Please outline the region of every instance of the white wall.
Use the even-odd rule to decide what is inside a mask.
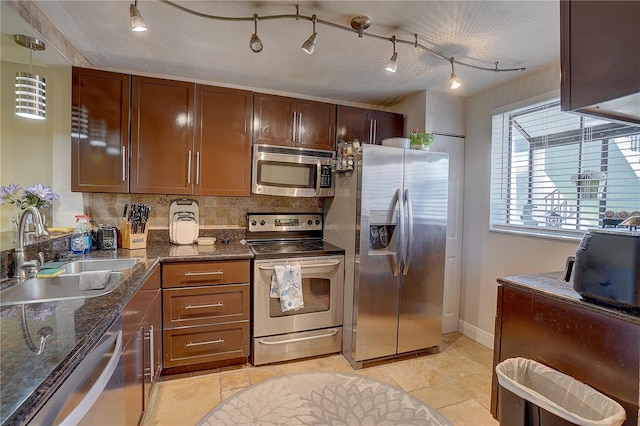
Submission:
[[[442,93],[423,90],[409,96],[392,108],[393,111],[404,114],[405,118],[404,127],[404,135],[408,136],[412,133],[413,129],[418,129],[418,131],[433,132],[441,134],[464,136],[465,132],[466,98],[460,97],[450,93]]]
[[[492,109],[559,89],[560,71],[558,63],[467,99],[465,154],[464,219],[463,239],[464,243],[460,314],[460,331],[491,348],[493,340],[497,290],[496,279],[501,276],[518,275],[562,270],[567,256],[575,254],[578,243],[533,237],[525,237],[493,232],[489,232],[491,128]]]

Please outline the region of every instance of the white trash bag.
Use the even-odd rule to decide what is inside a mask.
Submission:
[[[603,425],[620,425],[626,420],[626,413],[623,407],[615,401],[574,378],[530,359],[522,358],[509,358],[499,363],[496,367],[498,381],[501,387],[557,416],[570,422],[580,425],[598,426]]]

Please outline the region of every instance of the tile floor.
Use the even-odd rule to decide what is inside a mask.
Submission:
[[[476,342],[458,333],[444,335],[439,353],[407,357],[391,362],[379,362],[355,371],[341,354],[305,360],[254,367],[249,365],[173,377],[163,377],[154,390],[150,407],[143,421],[142,425],[193,425],[221,401],[246,387],[266,379],[296,372],[321,371],[340,371],[367,376],[400,387],[434,408],[454,425],[479,425],[484,426],[499,425],[489,412],[491,383],[492,351]]]

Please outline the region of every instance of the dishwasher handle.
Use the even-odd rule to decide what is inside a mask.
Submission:
[[[61,421],[60,425],[65,426],[77,425],[86,415],[98,399],[113,375],[120,361],[122,354],[122,329],[117,334],[115,344],[112,355],[104,369],[95,382],[83,398],[68,416]]]

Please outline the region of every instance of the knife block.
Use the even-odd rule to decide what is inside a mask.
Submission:
[[[129,249],[145,249],[147,244],[148,228],[149,227],[145,227],[145,231],[142,233],[132,233],[132,224],[124,220],[123,219],[121,227],[122,243],[122,248]]]

